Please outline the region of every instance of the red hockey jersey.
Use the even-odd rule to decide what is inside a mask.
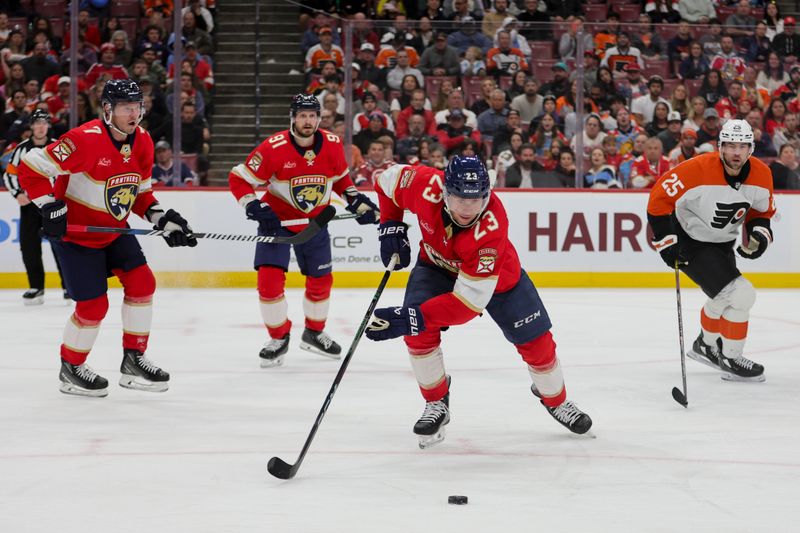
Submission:
[[[517,252],[508,237],[508,218],[499,197],[492,193],[488,204],[479,221],[470,228],[460,228],[449,222],[449,217],[443,217],[444,197],[443,172],[432,167],[393,165],[379,176],[376,185],[380,203],[381,222],[403,219],[403,212],[406,208],[417,215],[422,236],[420,259],[439,267],[457,277],[453,291],[431,299],[421,306],[426,325],[440,327],[465,323],[481,313],[494,294],[508,291],[515,286],[520,277],[521,268]]]
[[[116,227],[127,227],[126,220],[131,211],[142,217],[148,208],[156,202],[152,192],[151,176],[154,157],[154,146],[149,133],[140,126],[120,148],[115,145],[109,132],[102,120],[95,119],[69,131],[53,143],[43,148],[29,151],[18,168],[20,184],[38,206],[46,196],[53,194],[68,205],[68,224]],[[68,233],[64,240],[93,248],[102,248],[116,239],[119,235],[103,233]],[[49,178],[57,176],[56,182],[52,186]]]
[[[315,133],[315,143],[309,148],[301,148],[287,129],[269,137],[251,152],[245,163],[234,166],[229,175],[229,186],[237,201],[244,206],[255,198],[255,187],[266,185],[267,189],[261,200],[267,202],[281,220],[316,217],[330,202],[332,191],[342,196],[345,189],[353,186],[341,141],[338,136],[322,129]],[[292,231],[300,231],[305,225],[292,226]]]

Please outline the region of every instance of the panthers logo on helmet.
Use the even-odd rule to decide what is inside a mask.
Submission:
[[[106,207],[109,213],[116,219],[120,221],[124,220],[130,212],[136,199],[139,190],[140,176],[137,174],[123,174],[109,179],[106,184],[105,193]]]
[[[294,204],[298,209],[306,213],[309,213],[322,204],[326,197],[327,179],[325,176],[317,175],[315,176],[303,176],[292,178],[290,184],[291,197]]]

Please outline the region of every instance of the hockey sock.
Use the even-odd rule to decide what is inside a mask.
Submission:
[[[749,281],[740,276],[725,286],[712,301],[718,306],[725,306],[720,314],[719,330],[723,346],[723,353],[726,357],[735,358],[742,355],[747,334],[749,315],[749,311],[755,303],[756,296],[755,290]]]
[[[284,296],[285,278],[285,271],[281,268],[270,266],[263,266],[258,268],[258,289],[260,301],[260,309],[263,321],[269,333],[271,338],[283,338],[290,332],[291,322],[288,318],[288,304]]]
[[[715,347],[717,340],[720,336],[720,318],[721,314],[713,307],[713,300],[709,300],[701,310],[700,322],[703,338],[703,342],[707,345]]]
[[[443,354],[441,348],[438,346],[432,350],[421,352],[409,348],[409,354],[413,371],[417,380],[422,395],[427,402],[439,401],[448,393],[448,387],[443,360]]]
[[[99,326],[106,314],[109,306],[107,297],[105,294],[97,298],[85,301],[78,301],[74,311],[66,325],[63,336],[63,342],[60,349],[61,357],[68,362],[74,365],[80,365],[84,363],[97,337],[99,330]]]
[[[726,357],[733,358],[739,357],[743,354],[748,328],[748,323],[746,313],[742,322],[743,313],[730,309],[728,309],[720,320],[721,333],[723,348],[723,353]]]
[[[329,298],[333,281],[333,277],[331,273],[320,277],[306,277],[306,287],[303,304],[306,328],[316,331],[323,331],[326,323],[329,309]]]
[[[156,285],[155,278],[149,266],[145,264],[126,272],[119,270],[113,272],[119,279],[124,289],[124,298],[122,306],[123,348],[128,349],[134,349],[142,352],[146,352],[152,321],[152,300]]]
[[[538,391],[543,403],[549,407],[555,407],[566,401],[566,391],[562,371],[556,355],[556,345],[549,331],[535,339],[524,344],[516,346],[517,350],[528,365],[528,370],[534,385]]]

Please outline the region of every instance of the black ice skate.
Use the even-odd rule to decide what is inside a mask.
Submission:
[[[722,372],[721,378],[726,381],[740,381],[761,382],[765,382],[764,369],[763,365],[754,362],[742,356],[731,358],[725,357],[724,354],[720,358],[720,365],[719,367]]]
[[[557,421],[572,432],[578,434],[584,434],[592,427],[592,421],[588,414],[582,412],[572,401],[567,400],[557,407],[550,407],[541,402],[551,416]],[[537,391],[533,385],[531,388],[535,396],[540,397]]]
[[[140,351],[131,349],[125,349],[123,358],[120,369],[122,375],[119,382],[120,386],[131,389],[154,392],[163,392],[169,389],[169,374],[157,366],[151,361]]]
[[[445,426],[450,422],[449,407],[449,387],[452,379],[447,375],[448,392],[441,400],[432,402],[427,402],[423,413],[420,418],[415,424],[413,430],[419,437],[419,448],[425,449],[433,446],[443,441],[445,437]]]
[[[717,346],[713,346],[706,344],[703,340],[703,334],[701,333],[694,342],[691,349],[686,354],[689,358],[713,368],[720,370],[719,359],[720,352]]]
[[[59,377],[61,382],[60,389],[62,393],[75,395],[95,397],[104,397],[108,395],[108,381],[104,378],[100,376],[90,367],[86,364],[74,365],[62,359]]]
[[[266,368],[280,366],[283,364],[284,355],[287,353],[289,345],[290,335],[288,334],[279,339],[272,339],[264,344],[258,355],[261,359],[261,367]]]
[[[300,348],[318,354],[335,359],[341,359],[341,347],[324,332],[319,332],[306,328],[302,334]]]
[[[24,305],[27,306],[42,305],[44,302],[44,290],[42,289],[31,288],[24,292],[22,296]]]

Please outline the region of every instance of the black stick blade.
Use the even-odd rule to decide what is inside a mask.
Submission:
[[[688,408],[688,402],[684,394],[677,387],[673,387],[672,392],[672,396],[675,401],[682,405],[686,408]]]
[[[272,457],[268,463],[268,472],[275,477],[284,480],[292,479],[297,471],[290,465],[278,457]]]

